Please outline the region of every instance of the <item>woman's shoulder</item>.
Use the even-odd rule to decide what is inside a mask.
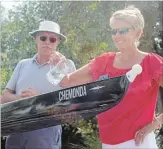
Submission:
[[[150,63],[151,66],[151,64],[154,65],[163,64],[163,57],[162,57],[159,55],[155,53],[151,53],[153,52],[149,53],[148,54],[148,61],[146,62]]]
[[[149,53],[149,56],[154,59],[163,59],[163,57],[155,53]]]
[[[114,52],[106,52],[102,54],[99,56],[95,58],[98,59],[104,59],[102,60],[107,59],[113,58],[116,54],[115,52]]]
[[[162,57],[159,55],[155,53],[148,53],[148,55],[146,59],[145,60],[144,69],[149,70],[145,72],[147,72],[153,77],[151,78],[155,78],[157,80],[159,75],[163,73],[162,71],[163,69],[163,57]]]

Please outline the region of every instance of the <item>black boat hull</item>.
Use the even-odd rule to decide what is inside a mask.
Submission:
[[[73,87],[60,90],[25,99],[4,104],[1,105],[1,130],[2,136],[23,132],[35,130],[48,127],[67,123],[71,124],[75,121],[97,115],[105,111],[110,109],[118,104],[123,98],[127,90],[130,83],[129,82],[125,75],[120,77],[111,78],[106,80],[98,81]]]

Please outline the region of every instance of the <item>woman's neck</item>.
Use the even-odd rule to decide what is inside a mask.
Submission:
[[[139,54],[140,56],[141,51],[137,48],[132,48],[134,49],[125,50],[121,50],[121,52],[118,52],[119,56],[119,58],[123,61],[129,61],[127,60],[132,59],[138,56]]]

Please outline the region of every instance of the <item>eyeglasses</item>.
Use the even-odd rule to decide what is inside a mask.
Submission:
[[[111,32],[112,35],[116,35],[117,33],[117,31],[120,35],[127,34],[129,31],[130,30],[134,28],[120,28],[118,29],[112,29]]]
[[[52,37],[50,38],[49,38],[45,36],[40,36],[40,40],[45,42],[48,38],[51,43],[55,43],[57,40],[57,39]]]

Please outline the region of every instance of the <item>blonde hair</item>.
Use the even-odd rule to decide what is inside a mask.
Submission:
[[[120,10],[119,10],[113,13],[110,19],[110,23],[112,19],[120,19],[125,21],[130,24],[131,24],[134,29],[139,29],[137,28],[143,29],[144,27],[144,18],[139,9],[133,6],[129,6],[124,9]]]

